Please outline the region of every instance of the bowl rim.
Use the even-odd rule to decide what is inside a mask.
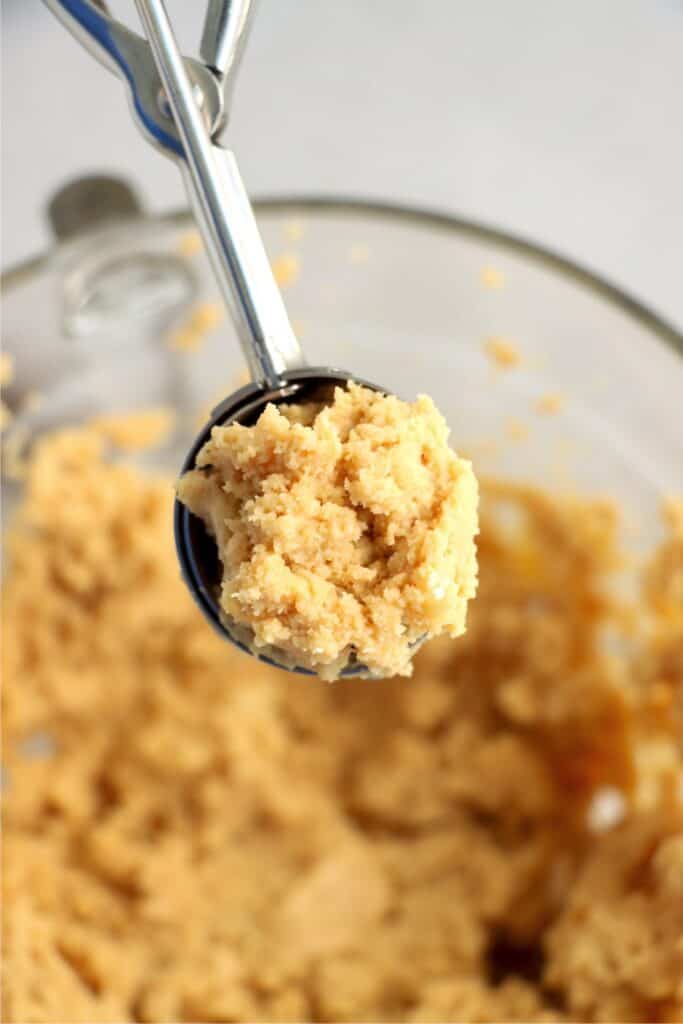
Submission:
[[[266,194],[252,199],[256,212],[275,212],[290,213],[312,211],[335,213],[344,211],[382,218],[391,218],[429,226],[496,244],[560,274],[585,287],[647,328],[671,349],[683,358],[683,332],[652,308],[607,278],[552,248],[538,243],[522,235],[447,211],[416,204],[335,194],[293,192]],[[48,263],[54,251],[54,246],[4,270],[0,275],[0,286],[3,290],[12,288]],[[131,222],[142,221],[150,224],[173,225],[193,220],[188,208],[160,212],[143,212]]]

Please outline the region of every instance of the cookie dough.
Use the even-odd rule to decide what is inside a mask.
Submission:
[[[445,634],[455,638],[464,632],[468,602],[476,592],[477,482],[470,464],[448,448],[448,426],[428,396],[411,404],[352,383],[346,389],[336,388],[330,405],[269,405],[252,428],[237,424],[214,428],[210,439],[197,455],[196,469],[183,476],[178,485],[178,498],[203,520],[216,542],[224,570],[219,605],[229,620],[250,630],[254,651],[277,649],[276,659],[309,668],[326,679],[337,676],[351,655],[374,676],[409,675],[416,645],[425,638]]]
[[[413,680],[340,681],[333,686],[292,685],[281,673],[229,646],[202,620],[180,578],[170,529],[174,482],[122,464],[98,429],[62,430],[31,449],[23,501],[7,543],[2,607],[3,787],[3,1020],[10,1022],[386,1021],[431,1022],[683,1020],[683,816],[679,783],[683,770],[683,518],[680,505],[668,504],[668,536],[644,570],[632,611],[610,597],[610,579],[621,571],[618,511],[604,502],[555,498],[518,485],[482,480],[480,588],[464,638],[428,642],[417,656]],[[622,815],[595,829],[595,807],[619,793]]]

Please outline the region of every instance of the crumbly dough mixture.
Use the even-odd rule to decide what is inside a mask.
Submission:
[[[223,567],[220,606],[229,619],[252,632],[254,650],[275,647],[294,663],[311,669],[327,679],[336,677],[351,653],[376,676],[410,675],[415,644],[423,638],[445,633],[455,638],[464,632],[468,602],[476,590],[477,483],[469,462],[458,458],[448,446],[448,427],[431,400],[423,395],[412,405],[352,383],[347,389],[337,388],[330,405],[267,406],[255,426],[216,427],[196,459],[197,468],[184,476],[177,487],[180,499],[205,522],[216,542]]]
[[[606,584],[619,566],[616,511],[603,503],[556,500],[514,485],[483,484],[479,594],[464,638],[425,645],[411,682],[342,680],[329,688],[281,674],[231,648],[203,621],[180,580],[169,526],[173,486],[109,459],[101,433],[81,428],[58,434],[40,444],[29,463],[25,501],[10,540],[4,606],[3,1010],[7,1022],[202,1021],[680,1021],[683,1017],[683,824],[679,800],[683,698],[683,518],[672,504],[668,538],[646,570],[636,615],[609,598]],[[593,809],[618,794],[626,818],[592,834]]]

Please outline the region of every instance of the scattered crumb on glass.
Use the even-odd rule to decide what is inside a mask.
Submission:
[[[196,304],[183,324],[170,334],[167,344],[172,350],[188,352],[195,352],[201,348],[209,334],[213,331],[224,321],[224,308],[220,303],[207,301]]]
[[[3,352],[0,355],[0,386],[4,387],[12,382],[14,375],[14,362],[12,357],[9,353]]]
[[[505,428],[507,436],[514,441],[522,441],[527,439],[529,435],[529,429],[527,425],[518,419],[511,418],[506,423]]]
[[[539,413],[545,415],[553,415],[559,413],[562,409],[564,405],[564,399],[559,393],[549,393],[540,397],[535,404],[535,410]]]
[[[0,353],[0,388],[11,382],[13,375],[13,363],[11,357],[6,353]],[[7,427],[13,418],[12,413],[5,403],[0,398],[0,431],[4,431]]]
[[[519,366],[521,362],[521,355],[517,346],[512,342],[501,337],[493,336],[487,339],[484,344],[485,351],[493,363],[497,366],[504,369],[510,369]]]
[[[485,266],[481,271],[480,279],[485,288],[492,289],[500,289],[504,287],[505,283],[505,274],[492,266]]]
[[[368,246],[364,244],[354,244],[349,248],[348,257],[350,263],[359,265],[367,263],[370,258],[370,250]]]
[[[288,241],[293,242],[299,241],[303,238],[305,231],[304,221],[297,219],[288,219],[282,224],[283,233]]]
[[[292,253],[284,253],[272,261],[272,272],[279,287],[285,288],[295,283],[299,276],[300,270],[300,261],[296,254]]]
[[[39,408],[43,401],[43,396],[36,390],[28,392],[19,398],[18,414],[24,414],[34,412]],[[0,358],[0,388],[11,384],[14,378],[14,364],[13,357],[8,353],[1,353]],[[4,431],[15,418],[15,413],[0,399],[0,431]]]
[[[91,427],[94,432],[116,447],[124,451],[138,451],[158,446],[166,440],[172,431],[175,421],[175,413],[171,408],[147,409],[140,411],[102,415],[92,420]]]
[[[11,384],[14,374],[14,361],[8,352],[0,352],[0,387],[6,387],[7,384]],[[12,420],[12,414],[11,410],[7,408],[6,404],[0,398],[0,431],[6,430]]]
[[[204,246],[200,235],[198,231],[193,230],[182,235],[178,242],[177,249],[178,253],[184,257],[190,259],[199,254]]]
[[[8,353],[0,353],[0,387],[4,387],[12,382],[14,375],[14,364],[12,356]],[[0,431],[4,431],[13,419],[13,415],[11,411],[4,402],[0,398]]]

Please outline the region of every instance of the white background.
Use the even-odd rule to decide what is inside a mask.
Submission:
[[[248,187],[254,194],[316,191],[404,200],[449,210],[521,233],[594,268],[681,326],[683,321],[683,0],[284,0],[262,0],[237,89],[232,136]],[[43,215],[45,197],[69,178],[87,171],[116,171],[134,180],[154,210],[184,203],[176,170],[146,144],[131,123],[119,83],[84,52],[37,0],[5,0],[3,10],[3,266],[11,264],[43,247],[48,238]],[[198,39],[204,4],[199,0],[169,0],[185,48]],[[134,6],[121,0],[118,13]]]

